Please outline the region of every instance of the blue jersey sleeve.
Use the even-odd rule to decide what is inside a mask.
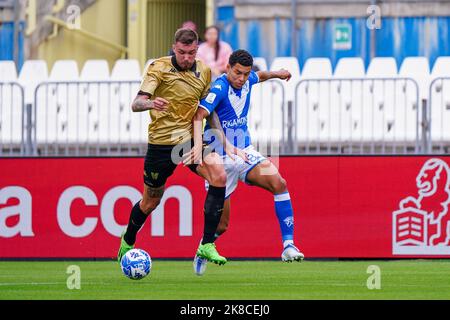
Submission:
[[[252,86],[258,83],[259,83],[259,77],[256,72],[255,72],[252,70],[249,77],[249,82],[250,86]]]
[[[222,81],[215,81],[211,86],[209,93],[205,98],[200,101],[200,103],[199,107],[200,107],[206,110],[210,113],[212,113],[223,99],[227,96],[227,89]]]

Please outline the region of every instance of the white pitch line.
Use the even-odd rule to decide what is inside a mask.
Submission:
[[[66,284],[63,282],[51,282],[47,283],[0,283],[0,286],[15,286],[28,285],[32,286],[45,285],[61,285]]]

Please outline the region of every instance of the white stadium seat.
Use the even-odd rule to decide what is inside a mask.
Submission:
[[[106,60],[87,60],[84,65],[80,75],[80,81],[105,81],[109,80],[110,76],[109,65]]]
[[[371,61],[367,70],[367,77],[374,78],[379,77],[383,78],[387,78],[396,77],[398,73],[398,69],[396,61],[393,57],[374,57]]]
[[[330,122],[331,126],[330,132],[332,135],[332,140],[342,142],[359,142],[362,138],[362,115],[363,101],[362,97],[363,87],[363,80],[341,80],[350,78],[355,79],[361,79],[365,77],[365,68],[363,59],[359,57],[350,57],[348,58],[341,58],[338,62],[335,69],[334,77],[339,80],[333,81],[331,90],[332,94],[331,100],[334,104],[332,109]]]
[[[25,100],[26,104],[34,104],[34,96],[36,88],[39,84],[48,80],[49,74],[47,63],[43,60],[27,60],[22,67],[19,77],[18,82],[24,87],[25,91]]]
[[[429,107],[431,110],[431,138],[433,142],[450,142],[450,84],[450,57],[438,57],[434,65],[431,75],[431,87],[429,103]],[[438,78],[448,78],[446,79],[436,79]]]
[[[78,141],[80,143],[98,143],[100,139],[100,133],[101,122],[108,121],[100,115],[108,112],[109,106],[109,84],[97,82],[106,82],[110,80],[109,63],[105,60],[89,60],[85,62],[79,79],[84,82],[90,82],[79,85],[79,103],[77,104],[78,110],[76,117],[69,121],[74,121],[78,119],[78,125],[75,126],[76,130],[69,132],[70,136],[70,140]]]
[[[131,60],[117,60],[113,68],[111,75],[111,79],[115,81],[141,81],[142,72],[138,61],[130,59]]]
[[[368,68],[366,77],[370,79],[383,78],[382,80],[365,81],[364,90],[364,108],[369,111],[364,113],[363,122],[363,141],[395,141],[395,137],[393,128],[394,122],[394,117],[395,95],[396,87],[394,79],[398,77],[398,67],[395,59],[391,57],[376,57],[371,60]]]
[[[115,64],[111,76],[112,81],[124,81],[127,83],[119,84],[114,84],[110,93],[111,102],[109,111],[107,115],[109,126],[101,129],[101,140],[120,144],[139,143],[147,141],[146,128],[149,122],[149,116],[147,112],[141,113],[133,113],[131,109],[131,104],[138,92],[143,73],[137,60],[118,60]]]
[[[299,142],[316,142],[328,140],[330,139],[329,121],[330,117],[330,102],[329,98],[330,90],[330,81],[327,80],[323,81],[313,79],[331,79],[332,75],[332,68],[331,61],[327,58],[309,58],[303,67],[300,80],[306,80],[298,88],[296,93],[297,97],[296,115],[297,129],[296,135]]]
[[[0,144],[4,145],[9,144],[17,144],[21,142],[22,138],[22,107],[23,102],[20,88],[16,85],[10,84],[13,82],[17,82],[17,73],[14,61],[0,61]]]
[[[14,61],[0,61],[0,82],[15,82],[17,79],[17,73],[16,66]]]
[[[77,105],[79,101],[78,90],[78,84],[73,83],[79,81],[79,70],[76,61],[72,60],[60,60],[55,62],[47,81],[55,83],[49,85],[39,86],[36,109],[36,120],[37,140],[38,144],[42,143],[47,144],[58,144],[75,142],[78,135],[76,121],[72,120],[77,118]]]
[[[285,81],[276,83],[272,82],[261,84],[259,88],[255,88],[254,96],[258,97],[261,104],[258,110],[253,110],[250,115],[250,118],[256,118],[255,113],[260,111],[259,123],[250,127],[258,127],[252,134],[258,142],[265,144],[267,143],[276,144],[280,142],[283,136],[283,130],[286,130],[286,116],[283,121],[283,112],[287,110],[288,101],[294,102],[294,94],[295,86],[299,79],[300,75],[300,71],[297,58],[293,57],[279,57],[274,59],[270,69],[272,71],[283,69],[290,71],[292,75],[292,80],[288,83]],[[262,90],[262,95],[257,91]]]
[[[55,62],[52,69],[49,77],[49,81],[54,82],[75,81],[79,80],[79,71],[78,66],[76,61],[72,60],[60,60]]]
[[[267,71],[268,69],[268,67],[266,59],[262,57],[254,57],[254,66],[257,66],[260,72],[261,71]]]
[[[416,138],[417,116],[418,111],[422,106],[421,100],[428,98],[428,92],[430,72],[428,58],[424,57],[408,57],[404,59],[399,72],[399,76],[405,78],[411,78],[417,83],[419,92],[418,99],[417,98],[417,87],[410,81],[398,81],[396,87],[396,103],[393,128],[395,141],[404,142],[413,142]]]

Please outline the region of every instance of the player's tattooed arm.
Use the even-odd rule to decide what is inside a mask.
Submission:
[[[282,69],[278,71],[258,71],[257,74],[259,78],[259,82],[264,82],[271,79],[279,79],[288,81],[290,80],[292,76],[290,72],[286,70]]]
[[[150,96],[146,95],[138,94],[132,104],[132,108],[133,112],[142,112],[147,111],[153,109],[159,111],[166,111],[168,107],[169,102],[166,100],[162,98],[158,97],[156,99],[152,100],[151,101]]]

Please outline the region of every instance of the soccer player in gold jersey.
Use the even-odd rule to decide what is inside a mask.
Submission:
[[[140,90],[132,105],[133,112],[150,112],[151,122],[148,129],[148,148],[144,166],[144,186],[143,199],[135,204],[131,212],[127,229],[122,235],[118,256],[119,263],[125,253],[133,248],[136,241],[136,236],[149,215],[157,208],[163,196],[167,179],[171,176],[178,165],[182,162],[189,165],[190,170],[207,180],[210,185],[204,207],[204,229],[202,241],[197,250],[197,255],[217,264],[224,264],[227,260],[218,253],[215,246],[215,233],[221,218],[224,204],[226,181],[226,174],[219,155],[213,152],[203,152],[204,158],[192,152],[193,140],[193,130],[192,121],[198,107],[199,101],[207,96],[211,80],[211,70],[199,60],[196,60],[198,45],[198,35],[192,29],[179,29],[176,33],[173,47],[174,55],[155,60],[148,68],[141,85]]]

